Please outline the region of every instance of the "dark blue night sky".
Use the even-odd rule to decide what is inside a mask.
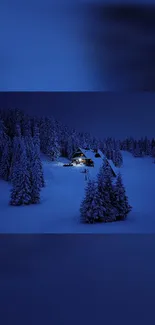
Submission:
[[[23,93],[17,92],[19,93],[0,93],[0,107],[18,107],[22,108],[29,113],[44,115],[42,114],[52,115],[57,119],[70,126],[75,128],[80,131],[87,131],[100,137],[108,136],[123,137],[130,135],[137,137],[139,137],[147,135],[151,137],[155,136],[154,124],[155,114],[155,93],[131,93],[133,94],[106,92],[108,93],[93,92],[95,93],[83,92],[80,93],[76,92],[54,92],[56,93],[38,92],[33,93],[31,92]]]

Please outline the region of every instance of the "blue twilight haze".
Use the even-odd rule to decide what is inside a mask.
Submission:
[[[24,90],[70,91],[120,90],[132,90],[136,91],[151,90],[155,91],[155,63],[154,59],[155,47],[155,9],[152,0],[122,1],[117,0],[103,1],[100,0],[96,1],[90,0],[70,1],[31,0],[20,1],[2,0],[0,4],[0,36],[1,42],[0,65],[1,72],[0,85],[0,90]],[[148,5],[152,3],[151,7]]]

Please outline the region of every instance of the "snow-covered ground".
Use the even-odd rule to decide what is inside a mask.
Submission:
[[[123,152],[124,164],[121,170],[129,201],[133,208],[126,221],[106,224],[84,225],[79,222],[79,207],[84,194],[84,189],[86,182],[81,167],[63,167],[63,163],[68,160],[62,159],[57,163],[48,161],[43,158],[44,171],[46,183],[46,187],[42,191],[40,205],[33,205],[25,207],[13,207],[8,205],[10,185],[4,181],[0,181],[0,232],[3,233],[155,233],[155,199],[154,195],[155,191],[155,166],[151,158],[135,158],[127,152]],[[100,158],[97,166],[89,168],[90,177],[94,177],[98,171],[100,163]]]

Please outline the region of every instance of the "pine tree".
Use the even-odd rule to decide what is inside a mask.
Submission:
[[[103,191],[102,192],[104,197],[104,206],[106,209],[104,217],[104,222],[108,222],[115,221],[116,214],[116,210],[114,204],[116,199],[115,194],[113,183],[113,175],[110,167],[106,160],[105,160],[102,167],[102,173],[99,175],[98,180],[98,186],[99,192]],[[99,187],[99,179],[101,176],[102,190]],[[98,194],[100,195],[100,193]]]
[[[1,119],[0,121],[0,162],[1,160],[2,155],[3,151],[3,150],[5,146],[6,140],[7,142],[6,128],[3,121]]]
[[[26,145],[27,159],[28,168],[30,173],[31,191],[31,203],[39,203],[40,201],[40,191],[41,189],[44,185],[44,179],[42,171],[42,165],[40,156],[39,143],[37,131],[38,131],[36,127],[35,133],[36,132],[35,136],[33,138],[30,136],[28,136],[24,137],[25,145]]]
[[[59,140],[57,135],[56,126],[55,120],[52,118],[47,118],[46,121],[46,128],[47,128],[45,136],[46,149],[45,153],[49,156],[52,161],[56,160],[60,155],[60,149]]]
[[[53,136],[52,134],[53,138],[53,143],[52,156],[52,160],[56,160],[60,157],[61,151],[60,145],[59,141],[58,134],[57,134],[55,129],[53,129]]]
[[[106,161],[106,157],[103,161],[103,164],[102,164],[100,172],[101,172],[102,169],[103,177],[106,178],[104,177],[109,176],[112,180],[113,176],[112,170],[107,160]]]
[[[32,136],[31,124],[31,120],[29,116],[27,115],[25,115],[22,122],[22,134],[24,137],[27,136],[29,137]]]
[[[47,125],[45,117],[42,117],[40,120],[39,124],[40,136],[40,142],[41,150],[45,155],[47,152],[47,141],[48,137],[47,130]]]
[[[111,222],[116,221],[117,210],[115,206],[116,198],[114,187],[111,177],[108,176],[110,175],[105,175],[104,188],[104,197],[106,208],[105,218],[104,221],[107,222]]]
[[[129,152],[133,153],[134,149],[134,140],[131,136],[128,140],[128,148]]]
[[[21,132],[21,128],[20,124],[16,124],[15,129],[15,136],[20,137],[22,136]]]
[[[16,160],[14,164],[12,179],[12,183],[13,187],[11,191],[11,194],[10,205],[18,206],[21,205],[27,205],[31,203],[31,188],[30,173],[28,168],[26,151],[24,141],[20,138],[19,137],[20,144],[21,145],[17,147],[19,151],[19,160]],[[22,149],[21,151],[19,150]]]
[[[17,136],[16,135],[13,139],[13,143],[12,156],[11,160],[10,169],[9,179],[12,183],[13,179],[14,167],[16,168],[16,164],[20,161],[20,159],[22,152],[23,148],[22,143],[22,138]]]
[[[133,153],[134,157],[141,157],[140,146],[139,148],[139,144],[136,140],[135,145],[135,147]]]
[[[152,137],[151,144],[151,148],[155,147],[155,139],[153,138]]]
[[[96,203],[96,207],[95,211],[96,221],[101,222],[111,222],[116,220],[116,218],[117,210],[115,206],[117,204],[115,203],[116,199],[115,190],[112,179],[113,179],[110,166],[106,162],[106,160],[104,160],[103,165],[100,169],[98,174],[97,177],[97,184],[96,197],[95,201]]]
[[[38,154],[38,149],[36,145],[34,145],[33,148],[32,152],[31,169],[31,201],[34,205],[35,204],[40,202],[40,192],[42,185],[41,173],[40,164],[40,160]]]
[[[151,156],[152,152],[151,143],[149,139],[147,143],[146,155]]]
[[[33,143],[35,147],[37,157],[38,165],[38,175],[40,178],[40,187],[45,187],[45,183],[43,171],[43,168],[41,160],[40,149],[40,140],[39,133],[39,129],[35,124],[33,132],[34,135],[33,138]]]
[[[96,210],[96,203],[95,199],[96,189],[95,181],[93,180],[88,180],[85,190],[85,197],[81,204],[80,208],[81,220],[82,223],[94,223],[97,221]]]
[[[7,181],[9,180],[10,171],[11,165],[11,159],[12,151],[11,144],[11,140],[7,135],[7,139],[5,140],[5,144],[3,150],[1,159],[0,164],[0,174],[1,178]]]
[[[119,173],[117,177],[116,183],[115,186],[115,191],[116,199],[115,206],[117,210],[117,213],[116,220],[124,220],[129,212],[130,212],[132,208],[129,204],[127,195],[126,194],[125,188],[122,181],[122,177],[120,173]]]
[[[152,157],[155,158],[155,147],[153,147],[152,150]]]
[[[99,171],[99,172],[97,176],[97,180],[96,195],[96,207],[95,211],[96,221],[101,222],[106,222],[106,216],[108,207],[107,204],[108,199],[107,198],[105,191],[105,174],[106,166],[102,166]],[[109,174],[107,172],[108,177],[110,178]]]
[[[67,151],[67,155],[68,159],[71,159],[72,156],[74,151],[73,142],[72,138],[70,136],[68,140]]]
[[[123,163],[123,159],[122,154],[120,150],[114,150],[113,153],[113,162],[116,167],[121,167]]]

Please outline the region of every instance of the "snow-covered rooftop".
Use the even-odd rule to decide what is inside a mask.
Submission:
[[[94,160],[94,152],[91,150],[86,150],[82,148],[79,148],[81,151],[86,157],[86,158]]]
[[[116,176],[118,174],[118,170],[119,170],[114,164],[112,160],[107,159],[109,163],[109,164],[113,170]]]
[[[77,148],[80,149],[80,151],[87,157],[85,158],[92,159],[94,162],[96,159],[100,159],[95,157],[96,152],[95,152],[91,149],[87,150],[82,148]],[[100,155],[103,160],[105,157],[105,155],[100,151],[102,150],[98,150],[98,152]]]

